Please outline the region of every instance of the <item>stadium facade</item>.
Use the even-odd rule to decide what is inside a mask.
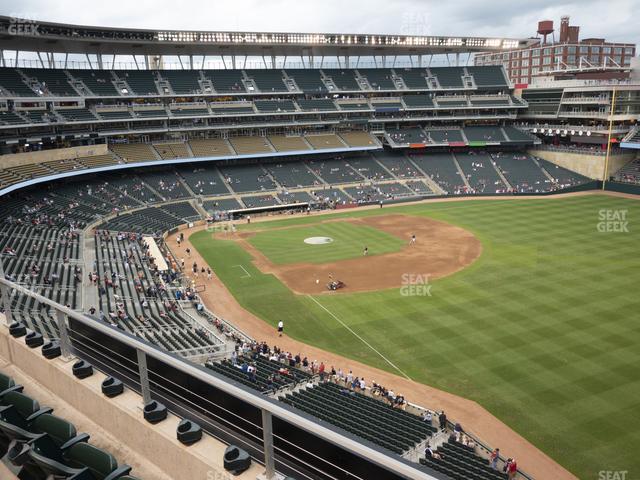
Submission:
[[[415,415],[422,409],[399,413],[358,397],[353,412],[380,418],[379,431],[318,420],[318,403],[343,400],[331,386],[290,397],[270,394],[265,378],[248,383],[229,362],[229,339],[251,339],[194,301],[168,301],[189,286],[146,265],[147,248],[157,248],[175,271],[178,263],[163,243],[163,235],[182,226],[271,211],[350,207],[459,195],[540,195],[600,187],[616,170],[634,165],[635,153],[639,139],[640,84],[573,80],[516,88],[503,65],[461,65],[459,55],[490,51],[493,56],[531,47],[532,39],[239,32],[190,32],[117,29],[36,22],[1,17],[2,49],[0,78],[0,182],[3,307],[15,333],[26,327],[31,337],[54,341],[141,393],[146,403],[160,399],[180,416],[198,415],[205,430],[224,442],[240,444],[273,477],[275,470],[299,478],[502,478],[487,467],[488,447],[468,450],[452,443],[447,452],[455,462],[442,465],[416,455],[437,432]],[[310,380],[305,372],[292,367],[277,386],[287,392]],[[110,284],[106,289],[77,280],[91,272]],[[431,66],[433,55],[453,56],[453,66]],[[130,261],[144,266],[135,282],[127,278]],[[206,68],[206,56],[219,56],[226,68]],[[261,371],[279,372],[279,364],[262,358]],[[116,68],[118,56],[132,58],[131,68]],[[263,68],[247,67],[247,57],[261,58]],[[201,396],[220,399],[213,407],[199,404]],[[177,57],[181,68],[168,68],[167,57]],[[159,283],[167,284],[168,297],[156,290]],[[86,64],[68,59],[83,54]],[[152,238],[146,247],[139,242],[141,236]],[[33,270],[34,258],[46,271]],[[297,68],[286,57],[301,58]]]

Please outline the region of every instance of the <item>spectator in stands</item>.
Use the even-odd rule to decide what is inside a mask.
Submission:
[[[430,444],[428,443],[425,451],[425,455],[426,457],[430,457],[438,460],[442,460],[444,458],[443,455],[438,452],[432,448]]]
[[[443,432],[446,428],[447,424],[447,419],[446,415],[444,411],[441,411],[438,418],[440,428]]]
[[[454,427],[454,432],[456,440],[456,441],[461,442],[462,438],[463,431],[462,427],[460,423],[456,423]]]
[[[498,470],[498,463],[500,454],[500,450],[499,448],[495,448],[492,452],[490,456],[490,465],[493,470]]]
[[[515,457],[513,460],[512,458],[508,465],[507,472],[509,480],[513,480],[517,474],[517,463]]]
[[[430,411],[426,411],[423,416],[423,421],[428,424],[431,425],[432,419],[432,414]]]

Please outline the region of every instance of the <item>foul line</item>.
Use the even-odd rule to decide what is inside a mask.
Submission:
[[[246,275],[245,275],[239,278],[244,278],[251,277],[251,274],[243,267],[245,266],[239,265],[234,265],[234,267],[239,267],[244,271]]]
[[[378,355],[392,367],[397,370],[400,374],[406,378],[406,379],[411,380],[411,378],[406,374],[387,358],[359,335],[347,325],[342,321],[334,314],[321,304],[313,297],[310,295],[306,295],[320,307],[324,310],[350,332],[361,341],[368,347]]]

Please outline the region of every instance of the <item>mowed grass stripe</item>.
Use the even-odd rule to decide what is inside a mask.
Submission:
[[[640,301],[636,291],[640,276],[640,205],[637,201],[615,197],[587,196],[558,199],[429,203],[390,208],[340,213],[336,217],[365,216],[393,213],[426,216],[458,225],[474,233],[483,242],[483,255],[467,269],[432,283],[431,297],[402,297],[398,290],[353,294],[318,296],[322,304],[413,379],[475,400],[582,479],[597,479],[600,470],[626,470],[640,473],[640,460],[635,453],[640,447]],[[283,317],[290,335],[300,340],[390,371],[389,366],[310,300],[292,294],[275,278],[250,269],[252,279],[238,279],[239,273],[225,267],[225,263],[251,262],[239,246],[200,241],[192,236],[197,248],[206,243],[205,256],[241,303],[274,326]],[[597,227],[601,210],[627,210],[629,234],[599,233]],[[303,218],[256,225],[264,233],[279,225],[312,226],[324,217]]]

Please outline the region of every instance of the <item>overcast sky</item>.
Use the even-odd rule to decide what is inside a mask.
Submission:
[[[538,20],[553,19],[559,29],[560,15],[570,15],[572,24],[581,25],[581,38],[604,37],[612,41],[640,43],[640,30],[637,19],[640,12],[640,0],[579,0],[573,1],[541,0],[534,1],[490,0],[337,0],[310,1],[300,0],[211,0],[207,1],[183,0],[109,0],[105,1],[67,0],[0,0],[0,14],[25,18],[91,25],[164,29],[224,30],[417,34],[498,36],[519,37],[534,36]]]

